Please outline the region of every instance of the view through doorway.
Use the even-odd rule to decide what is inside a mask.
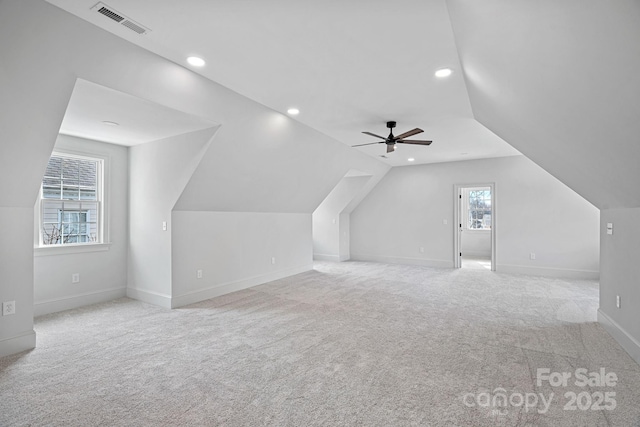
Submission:
[[[489,271],[495,271],[495,205],[494,201],[495,189],[493,183],[488,184],[456,185],[456,225],[455,266],[459,268]]]

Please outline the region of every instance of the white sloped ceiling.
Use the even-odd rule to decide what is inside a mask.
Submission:
[[[599,208],[640,206],[640,73],[640,2],[632,0],[601,1],[595,0],[540,1],[462,0],[448,0],[449,11],[474,115],[477,120],[562,181]]]

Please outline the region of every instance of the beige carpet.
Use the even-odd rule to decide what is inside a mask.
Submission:
[[[0,426],[526,426],[640,426],[640,368],[595,321],[599,289],[596,282],[533,278],[485,272],[348,262],[343,264],[319,263],[313,271],[172,311],[125,299],[39,318],[36,323],[38,347],[33,351],[0,359]],[[616,373],[618,380],[615,386],[578,386],[573,376],[566,386],[550,387],[548,380],[536,385],[538,367],[560,374],[581,369]],[[583,408],[606,392],[615,392],[615,410],[565,409],[565,393],[576,393]],[[552,400],[544,414],[542,402],[528,408],[518,402],[529,393]],[[504,406],[501,393],[508,398]]]

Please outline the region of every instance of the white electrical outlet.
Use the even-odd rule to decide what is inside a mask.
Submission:
[[[424,247],[420,247],[419,250],[420,253],[424,253],[425,250]]]
[[[3,316],[12,315],[16,313],[15,301],[6,301],[8,302],[3,302],[3,306],[2,311]]]
[[[196,278],[198,279],[202,279],[203,275],[203,270],[199,269],[196,272]]]
[[[613,223],[607,223],[607,234],[609,235],[613,235]]]
[[[162,223],[162,229],[163,231],[167,231],[167,223],[168,222],[164,221]]]
[[[72,283],[75,284],[80,282],[80,277],[79,273],[73,273],[72,276]]]
[[[532,260],[536,260],[536,254],[534,253],[530,253],[530,259]]]
[[[276,264],[276,259],[277,258],[273,257],[271,259],[271,264],[274,265]]]
[[[616,298],[616,306],[617,308],[621,308],[621,299],[620,295],[617,295]]]
[[[448,224],[448,220],[447,219],[443,219],[443,225],[447,225]]]

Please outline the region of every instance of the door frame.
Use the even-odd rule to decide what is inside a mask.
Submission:
[[[496,271],[496,245],[497,213],[496,202],[497,198],[495,182],[479,182],[481,183],[461,184],[454,184],[454,268],[461,268],[461,259],[460,252],[462,228],[461,227],[463,203],[462,198],[463,189],[467,188],[484,187],[489,187],[491,191],[492,212],[491,241],[491,271]]]

